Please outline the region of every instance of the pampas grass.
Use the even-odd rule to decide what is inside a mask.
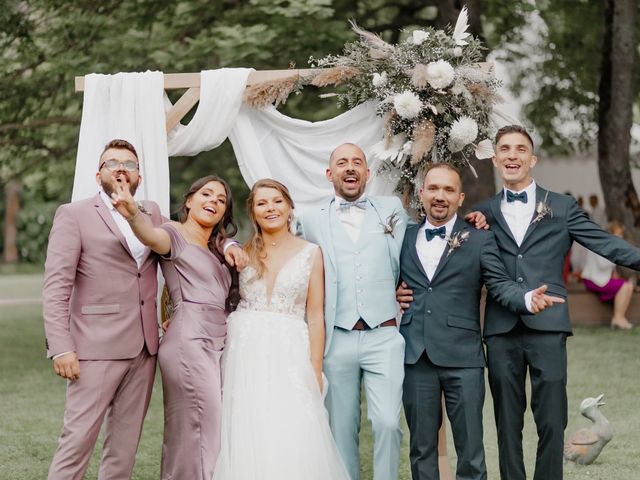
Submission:
[[[420,89],[424,89],[428,84],[428,69],[426,65],[422,64],[416,64],[411,73],[411,82],[413,86]]]
[[[369,48],[369,53],[372,58],[378,60],[386,58],[394,49],[392,45],[386,42],[380,37],[378,35],[360,28],[355,22],[354,20],[348,20],[353,30]]]
[[[310,82],[310,84],[319,87],[324,87],[330,85],[338,85],[360,74],[360,70],[352,67],[343,67],[339,66],[325,69],[316,74]]]
[[[427,120],[420,123],[414,128],[411,147],[411,164],[414,165],[421,162],[424,156],[430,152],[434,143],[436,129],[434,123]]]
[[[247,87],[244,96],[244,102],[252,108],[264,108],[269,105],[274,104],[276,107],[282,103],[285,103],[288,96],[300,85],[300,75],[296,73],[292,76],[281,79],[267,81],[258,83]]]

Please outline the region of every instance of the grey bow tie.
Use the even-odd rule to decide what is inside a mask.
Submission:
[[[361,199],[356,201],[350,202],[341,200],[339,204],[339,209],[342,210],[347,210],[352,207],[354,207],[362,209],[366,209],[366,199]]]

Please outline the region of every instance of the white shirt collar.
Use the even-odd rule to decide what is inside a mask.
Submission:
[[[523,192],[527,192],[527,198],[530,200],[536,201],[535,200],[536,185],[535,180],[532,179],[531,183],[525,188],[523,190],[517,191],[508,189],[506,186],[503,186],[503,199],[506,199],[506,191],[510,191],[516,194]]]
[[[447,237],[451,233],[454,227],[455,223],[457,219],[457,212],[445,225],[444,223]],[[430,228],[428,229],[438,228],[440,228],[431,224],[425,216],[425,221],[423,227],[421,228],[425,229]]]

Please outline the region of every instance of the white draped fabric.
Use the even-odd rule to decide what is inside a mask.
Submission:
[[[325,176],[329,155],[334,148],[344,142],[356,143],[366,151],[382,137],[383,125],[372,104],[364,104],[332,119],[319,122],[311,122],[290,118],[271,108],[256,110],[243,104],[242,99],[250,69],[221,69],[201,72],[201,96],[196,112],[188,125],[179,125],[166,136],[164,111],[170,107],[163,88],[162,72],[122,73],[111,75],[92,74],[85,77],[84,104],[72,200],[93,196],[97,190],[94,180],[100,154],[105,144],[113,138],[124,138],[134,144],[139,154],[143,179],[136,198],[157,200],[165,216],[169,213],[169,175],[168,156],[191,155],[218,147],[228,136],[231,142],[243,176],[248,185],[263,177],[275,178],[289,187],[299,208],[315,204],[332,193],[332,188]],[[372,179],[369,193],[391,193],[389,181]],[[373,178],[377,164],[370,162]]]
[[[383,128],[382,120],[375,114],[375,107],[371,104],[363,104],[334,118],[318,122],[311,122],[287,117],[272,107],[264,110],[255,110],[245,105],[241,107],[233,129],[229,136],[244,179],[249,186],[261,178],[272,177],[287,185],[298,207],[302,208],[316,204],[332,194],[334,189],[327,179],[325,173],[331,151],[337,146],[346,142],[351,142],[361,146],[366,152],[370,147],[381,139]],[[370,167],[374,172],[377,164],[373,163]]]
[[[142,73],[120,73],[113,75],[92,74],[85,77],[85,86],[83,110],[76,162],[72,201],[93,196],[98,190],[95,177],[101,152],[107,142],[115,138],[125,139],[134,145],[139,155],[140,173],[143,179],[136,195],[137,199],[154,199],[160,205],[162,213],[166,215],[169,211],[169,172],[165,126],[164,97],[164,82],[162,72],[148,72]]]

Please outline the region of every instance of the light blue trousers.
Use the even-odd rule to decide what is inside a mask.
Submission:
[[[324,371],[329,383],[326,405],[329,412],[331,429],[352,480],[359,480],[360,469],[359,448],[359,438],[361,411],[361,383],[363,382],[367,402],[368,418],[371,423],[374,439],[373,471],[375,480],[397,480],[398,476],[402,431],[400,425],[404,371],[404,340],[396,327],[382,327],[364,331],[351,331],[335,328],[330,348],[324,360]]]

